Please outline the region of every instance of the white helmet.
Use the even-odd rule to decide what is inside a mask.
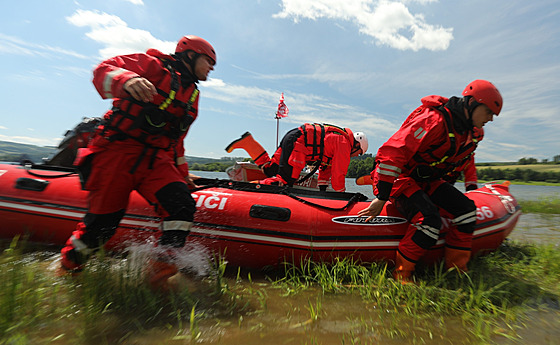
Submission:
[[[368,140],[364,132],[354,132],[354,139],[359,143],[362,150],[362,154],[365,154],[368,148]]]

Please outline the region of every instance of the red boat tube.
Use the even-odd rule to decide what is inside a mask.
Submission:
[[[274,266],[286,262],[298,263],[305,259],[330,262],[337,257],[352,257],[356,262],[393,261],[397,246],[408,224],[391,203],[387,203],[381,215],[369,222],[365,222],[366,217],[356,217],[357,212],[369,204],[364,195],[357,193],[321,192],[224,180],[202,179],[196,182],[202,187],[192,192],[197,204],[195,223],[188,240],[199,244],[214,252],[225,255],[228,263],[235,266],[254,267]],[[25,234],[30,241],[62,246],[86,211],[86,192],[81,190],[78,177],[67,169],[47,166],[27,166],[0,164],[0,237],[7,238]],[[473,238],[473,254],[495,250],[513,230],[522,211],[505,184],[490,184],[466,194],[477,205],[477,223]],[[115,236],[107,245],[107,249],[120,249],[132,242],[145,241],[159,236],[159,220],[150,205],[134,192],[126,213]],[[423,259],[428,263],[435,262],[442,257],[446,233],[451,225],[450,221],[444,218],[444,228],[437,243]]]

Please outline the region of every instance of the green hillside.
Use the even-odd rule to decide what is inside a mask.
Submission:
[[[56,147],[44,147],[33,145],[16,143],[5,141],[0,141],[0,161],[11,162],[18,162],[25,158],[37,163],[41,163],[43,158],[48,157],[56,151]],[[217,163],[228,165],[232,165],[237,160],[244,160],[244,158],[236,157],[224,157],[219,159],[187,156],[187,160],[190,165],[198,164],[202,165],[206,164]]]
[[[43,147],[34,145],[15,143],[14,142],[0,141],[0,161],[10,161],[19,162],[23,158],[28,159],[36,163],[40,163],[44,157],[48,157],[48,156],[56,151],[56,147]]]

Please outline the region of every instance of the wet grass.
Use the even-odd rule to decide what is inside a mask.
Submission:
[[[419,268],[415,276],[416,283],[403,285],[391,278],[391,269],[381,262],[361,266],[349,259],[339,260],[332,264],[305,262],[298,266],[286,265],[284,270],[277,270],[253,279],[253,273],[242,270],[226,269],[225,261],[216,259],[210,274],[177,293],[153,292],[126,259],[105,258],[100,254],[79,277],[58,277],[44,268],[52,253],[30,250],[14,241],[0,254],[0,344],[211,344],[256,343],[283,344],[293,335],[293,344],[364,344],[379,343],[392,344],[453,343],[474,344],[522,342],[520,335],[529,314],[535,310],[560,311],[560,249],[554,246],[541,246],[511,242],[504,244],[494,253],[472,260],[468,275],[444,270],[441,265]],[[347,326],[337,333],[325,334],[324,328],[331,328],[338,313],[344,316],[336,321]],[[343,307],[351,308],[351,312],[342,312]]]
[[[531,213],[554,214],[560,214],[560,199],[556,198],[544,198],[540,200],[522,200],[518,201],[518,202],[522,209],[524,213]]]
[[[357,265],[350,260],[342,259],[333,264],[326,264],[306,262],[298,267],[292,266],[286,271],[286,275],[274,282],[289,295],[296,294],[312,286],[319,286],[324,294],[359,294],[370,307],[380,311],[375,318],[363,318],[356,323],[360,325],[358,333],[364,334],[373,327],[384,336],[393,339],[400,339],[420,343],[430,340],[449,331],[448,322],[454,330],[459,321],[467,332],[467,338],[462,340],[469,344],[489,343],[496,338],[517,339],[517,331],[523,324],[526,311],[542,308],[558,311],[560,294],[560,249],[556,246],[537,246],[515,243],[501,245],[498,251],[487,256],[477,258],[470,263],[471,271],[467,274],[444,270],[442,265],[420,269],[416,273],[414,284],[402,284],[392,279],[385,264]],[[380,320],[383,327],[378,326]]]
[[[0,344],[48,344],[52,343],[77,344],[125,344],[129,338],[156,329],[176,329],[173,339],[186,338],[196,340],[199,335],[198,322],[209,309],[213,315],[229,315],[238,311],[235,297],[222,282],[222,278],[214,275],[223,272],[224,262],[217,262],[213,274],[199,283],[205,288],[202,294],[183,289],[177,292],[153,291],[144,280],[141,271],[136,269],[125,259],[105,258],[102,252],[89,263],[86,269],[77,277],[60,276],[45,267],[45,260],[52,260],[44,250],[37,256],[24,250],[26,245],[20,245],[15,238],[0,257]]]

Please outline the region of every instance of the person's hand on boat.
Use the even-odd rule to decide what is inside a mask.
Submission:
[[[360,216],[367,216],[369,217],[365,221],[370,221],[371,220],[380,214],[384,206],[387,201],[378,199],[377,198],[373,200],[372,201],[368,207],[359,211],[358,214]]]
[[[126,81],[123,87],[125,91],[129,93],[134,99],[144,102],[151,102],[157,93],[155,86],[148,80],[142,77],[136,77],[130,79]]]
[[[190,188],[196,188],[200,187],[193,181],[195,181],[201,178],[199,176],[189,173],[188,176],[185,177],[185,180],[187,184]]]

